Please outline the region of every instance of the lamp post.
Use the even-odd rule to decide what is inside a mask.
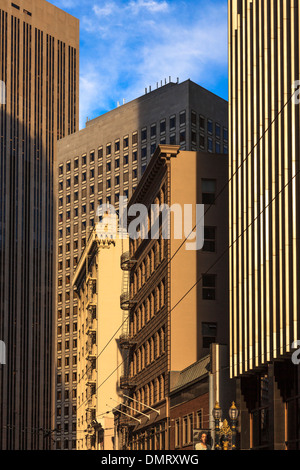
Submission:
[[[238,417],[238,410],[236,407],[235,402],[233,402],[232,405],[229,410],[229,416],[231,421],[232,439],[232,450],[236,450],[236,428]]]
[[[236,450],[236,428],[238,417],[238,409],[233,401],[232,405],[229,410],[229,415],[231,422],[230,426],[225,418],[221,429],[220,426],[220,422],[222,415],[222,409],[217,401],[212,413],[215,421],[215,438],[216,442],[215,447],[216,450],[229,450],[230,439],[231,441],[231,450]]]
[[[222,417],[222,411],[218,402],[216,402],[216,404],[214,408],[212,413],[215,421],[215,442],[216,440],[215,449],[217,450],[221,450],[220,443],[220,421]]]

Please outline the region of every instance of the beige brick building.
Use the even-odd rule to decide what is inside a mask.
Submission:
[[[120,297],[125,280],[120,265],[120,260],[123,252],[128,250],[128,240],[120,239],[118,235],[109,229],[104,218],[92,232],[76,269],[73,281],[78,299],[78,330],[77,393],[77,450],[114,450],[114,417],[110,409],[120,401],[119,395],[118,380],[122,372],[122,358],[117,341],[116,331],[126,332],[128,312],[124,317],[120,304]]]
[[[180,151],[179,146],[159,145],[129,204],[129,210],[135,204],[143,204],[148,210],[148,231],[155,223],[155,216],[151,206],[191,205],[193,209],[190,231],[196,224],[196,205],[204,205],[205,209],[210,208],[205,217],[203,250],[186,250],[191,240],[184,242],[185,235],[181,239],[174,236],[179,224],[171,211],[171,224],[168,240],[163,237],[164,223],[162,217],[156,231],[157,236],[134,240],[130,238],[130,251],[127,265],[130,275],[130,298],[126,303],[130,312],[129,317],[130,325],[128,342],[123,346],[131,350],[126,377],[119,383],[126,396],[123,404],[130,410],[131,420],[115,412],[119,449],[146,450],[170,450],[170,385],[169,381],[170,373],[181,371],[195,363],[208,354],[212,343],[228,344],[228,261],[226,250],[228,246],[227,191],[223,192],[222,197],[217,199],[216,194],[227,184],[227,156],[198,152]]]

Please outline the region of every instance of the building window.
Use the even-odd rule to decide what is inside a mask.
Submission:
[[[166,132],[166,120],[162,120],[160,123],[160,134],[162,134]]]
[[[221,128],[219,124],[217,122],[215,125],[215,135],[217,139],[220,139],[221,137]]]
[[[212,180],[204,179],[202,181],[202,203],[205,204],[215,204],[216,181],[217,180]]]
[[[100,161],[103,157],[103,149],[101,146],[98,150],[98,158]]]
[[[185,416],[182,421],[182,442],[183,446],[187,445],[188,443],[188,418],[189,417]]]
[[[106,156],[107,156],[111,155],[111,144],[107,144],[106,149]]]
[[[207,124],[207,130],[208,134],[212,135],[213,133],[213,121],[212,121],[208,119]]]
[[[197,145],[197,135],[195,131],[193,129],[191,132],[191,138],[192,144]]]
[[[147,147],[142,147],[141,152],[141,158],[143,159],[147,158]]]
[[[196,412],[196,428],[200,430],[203,428],[203,409],[201,409]]]
[[[118,139],[115,143],[115,153],[118,153],[120,150],[120,142]]]
[[[127,149],[129,146],[129,136],[125,136],[123,140],[123,149]]]
[[[211,344],[215,343],[216,342],[217,334],[217,324],[215,323],[202,323],[202,334],[203,344],[203,348],[209,348]]]
[[[150,135],[151,139],[154,138],[156,138],[156,124],[152,124],[151,126]]]
[[[141,139],[142,141],[146,141],[147,139],[147,128],[143,128],[141,132]]]
[[[179,116],[179,120],[180,126],[185,125],[186,123],[186,112],[184,111],[182,112],[181,112]]]
[[[180,133],[180,144],[184,144],[186,140],[186,130],[181,130]]]
[[[224,142],[228,142],[228,129],[224,127],[223,130],[223,138]]]
[[[205,227],[204,230],[204,242],[203,251],[208,252],[215,252],[216,248],[216,227]]]
[[[213,151],[213,142],[212,138],[208,137],[208,152],[212,153]]]
[[[180,446],[180,419],[176,419],[175,424],[175,448],[181,447]]]
[[[137,145],[138,143],[138,134],[136,131],[134,134],[133,132],[132,139],[132,145]]]
[[[171,116],[170,119],[170,130],[175,129],[176,127],[176,116],[174,115],[175,116]]]
[[[216,298],[216,275],[208,274],[204,274],[202,278],[203,292],[203,300],[215,300]]]
[[[174,133],[170,135],[170,145],[176,145],[176,134]]]

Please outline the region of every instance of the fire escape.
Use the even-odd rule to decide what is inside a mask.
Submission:
[[[96,434],[95,433],[94,425],[96,418],[96,385],[97,375],[96,371],[97,349],[97,311],[96,296],[97,292],[96,285],[96,279],[91,278],[88,280],[87,303],[86,334],[87,339],[86,344],[86,361],[87,370],[86,374],[87,378],[86,385],[87,400],[86,405],[87,427],[88,432],[87,439],[87,448],[91,449],[95,447]]]
[[[130,292],[129,288],[130,284],[130,275],[131,269],[136,265],[136,261],[130,257],[130,252],[125,252],[121,257],[121,268],[123,272],[122,293],[120,299],[120,305],[123,312],[123,321],[122,332],[119,341],[124,361],[123,368],[123,374],[120,378],[120,389],[127,390],[133,389],[135,385],[130,375],[129,367],[131,351],[135,347],[136,343],[130,335],[129,328],[129,318],[130,310],[135,307],[136,301],[130,297]]]

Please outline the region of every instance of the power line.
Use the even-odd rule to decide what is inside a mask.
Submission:
[[[265,136],[281,114],[287,106],[291,101],[296,92],[295,91],[281,109],[276,115],[269,125],[265,130],[256,143],[243,160],[236,170],[231,176],[223,187],[218,194],[214,197],[214,202],[218,199],[238,172],[260,142]],[[222,254],[211,266],[204,275],[208,273],[223,257],[246,231],[251,227],[258,217],[260,217],[265,210],[278,196],[293,180],[299,173],[299,170],[291,179],[262,211],[237,238]],[[174,253],[167,262],[165,268],[169,265],[180,250],[184,245],[190,236],[195,230],[199,222],[198,221],[187,237],[183,241]],[[182,297],[171,309],[169,313],[171,313],[184,299],[201,281],[203,278],[203,274],[196,282]],[[97,357],[98,359],[100,356],[116,335],[128,319],[126,319],[120,327],[115,333],[104,348]],[[110,375],[96,390],[97,391],[118,369],[125,361],[125,359]],[[215,205],[211,203],[205,212],[204,216]],[[152,280],[153,284],[147,285],[148,289],[155,285],[155,284]],[[77,409],[78,410],[82,405],[89,400],[85,400]],[[86,373],[85,374],[80,380],[84,377]]]

